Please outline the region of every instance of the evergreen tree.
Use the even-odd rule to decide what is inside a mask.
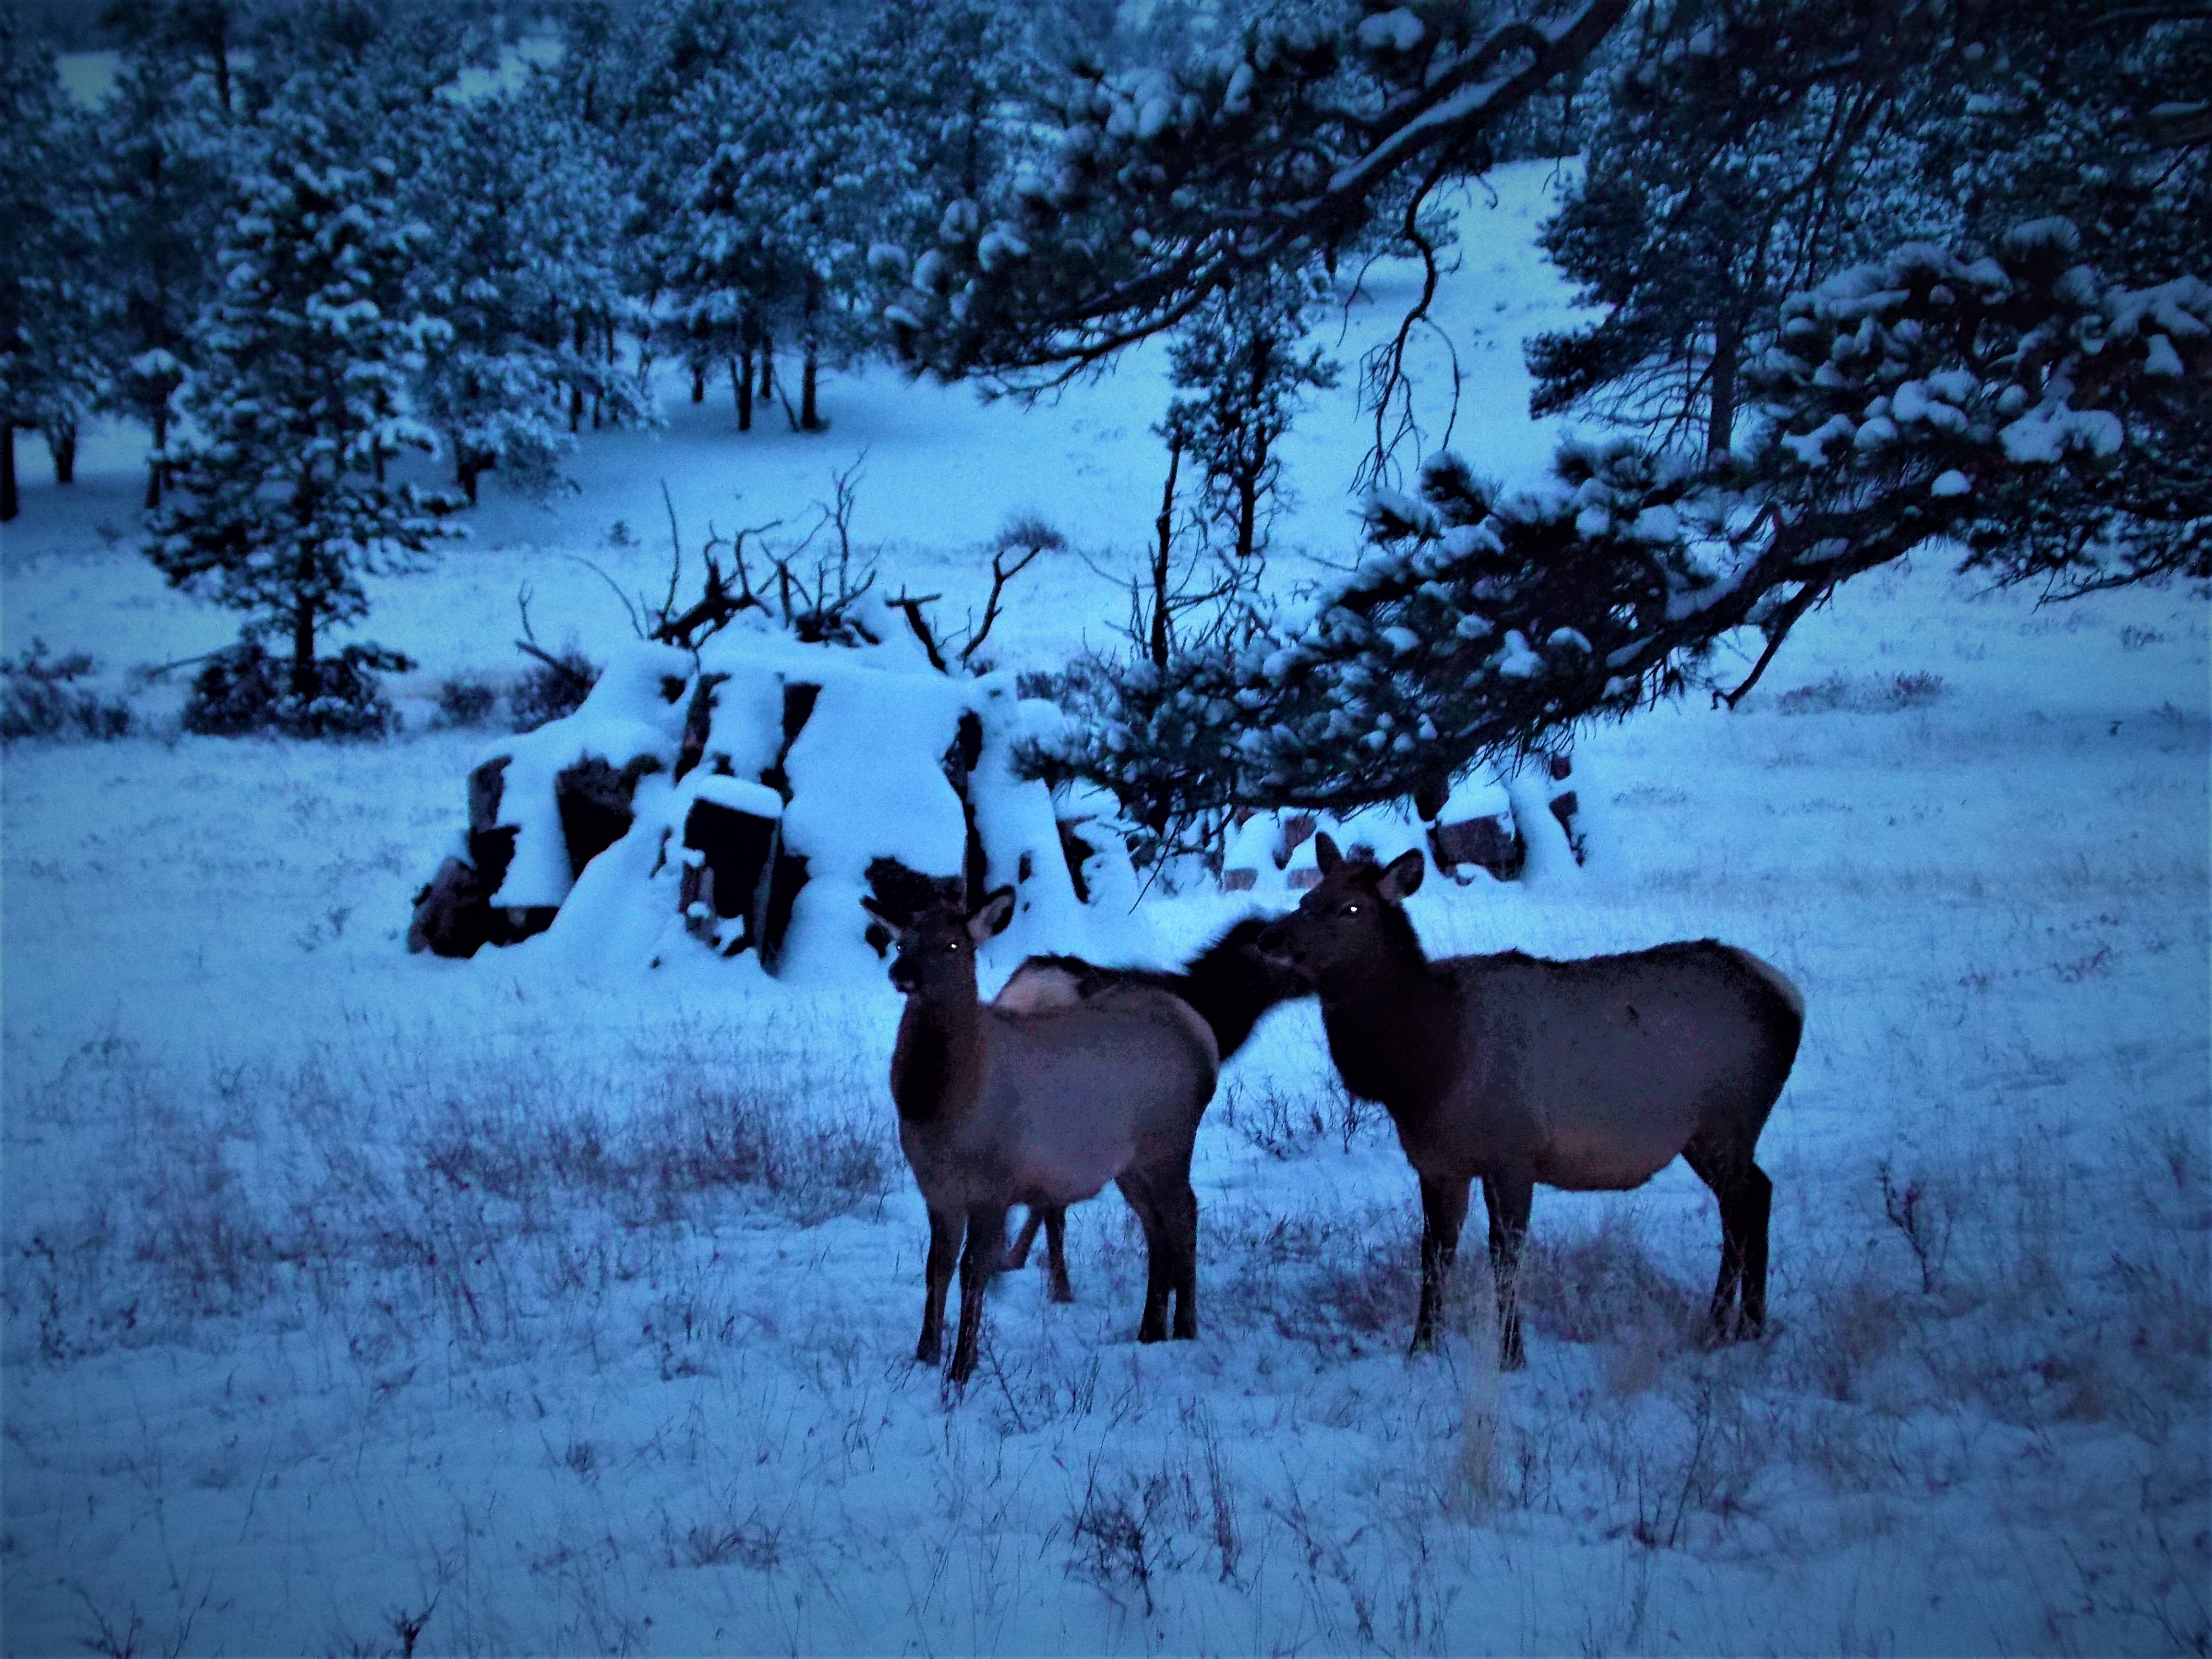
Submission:
[[[87,177],[89,118],[68,97],[58,80],[53,56],[9,15],[0,17],[0,104],[11,140],[0,219],[9,228],[0,235],[0,521],[14,518],[19,509],[14,440],[18,428],[38,429],[47,441],[58,484],[72,482],[78,422],[100,397],[101,380],[94,317],[94,230]]]
[[[1963,544],[1983,573],[2067,594],[2166,576],[2212,581],[2212,284],[2188,276],[2141,288],[2101,276],[2063,220],[2027,223],[1971,258],[1923,242],[1838,274],[1784,304],[1748,383],[1747,442],[1723,460],[1626,438],[1563,446],[1549,486],[1508,494],[1448,453],[1430,458],[1416,498],[1379,490],[1368,500],[1366,553],[1357,572],[1311,610],[1167,662],[1079,678],[1076,697],[1095,716],[1051,763],[1114,788],[1128,809],[1169,819],[1243,802],[1342,809],[1406,796],[1440,801],[1452,778],[1480,759],[1526,751],[1577,720],[1624,715],[1694,684],[1733,702],[1753,684],[1795,623],[1845,580],[1933,541]],[[1765,635],[1765,653],[1733,690],[1711,678],[1718,642],[1745,626]]]
[[[333,659],[318,657],[319,640],[367,615],[364,574],[415,568],[451,531],[439,521],[458,501],[386,477],[387,463],[410,450],[430,451],[434,437],[414,416],[410,389],[447,325],[419,310],[414,276],[425,256],[426,228],[399,211],[397,167],[381,157],[356,164],[325,117],[337,101],[328,83],[302,80],[262,118],[258,154],[220,247],[223,284],[192,341],[198,368],[182,393],[187,428],[162,454],[179,493],[150,519],[149,557],[173,583],[192,585],[246,617],[243,632],[249,656],[273,639],[290,647],[277,723],[307,733],[343,728],[343,711],[331,706],[335,690],[390,654],[357,646]]]
[[[1212,298],[1196,313],[1170,348],[1170,383],[1178,389],[1159,431],[1172,448],[1188,455],[1196,470],[1206,538],[1222,543],[1240,564],[1265,553],[1278,501],[1281,464],[1277,445],[1288,430],[1303,393],[1334,386],[1339,372],[1321,350],[1302,346],[1312,306],[1321,291],[1293,285],[1295,279],[1254,277]]]
[[[185,377],[191,328],[214,291],[214,233],[228,196],[222,161],[227,135],[209,84],[179,70],[178,62],[139,46],[126,51],[114,87],[94,118],[93,188],[97,208],[100,298],[99,322],[111,408],[148,426],[157,453],[167,442],[173,395]],[[165,478],[159,463],[149,463],[145,505],[159,506]]]
[[[598,135],[567,117],[540,89],[441,105],[429,161],[416,172],[409,195],[419,217],[432,228],[422,280],[427,299],[452,331],[427,364],[420,391],[421,412],[444,436],[458,483],[474,504],[482,472],[496,467],[516,489],[542,495],[559,481],[558,464],[588,405],[594,423],[630,424],[650,418],[650,404],[616,356],[615,328],[625,313],[613,245],[617,222],[612,174]]]
[[[252,40],[261,8],[256,0],[110,0],[102,15],[105,25],[119,40],[126,56],[166,65],[178,86],[204,76],[221,117],[227,120],[234,114],[234,56]]]
[[[1034,391],[1097,368],[1133,342],[1176,329],[1207,299],[1254,273],[1328,270],[1382,227],[1415,226],[1425,203],[1450,181],[1480,174],[1500,125],[1583,63],[1631,8],[1631,0],[1547,0],[1504,7],[1468,0],[1360,0],[1360,4],[1271,7],[1224,43],[1179,62],[1111,70],[1093,60],[1058,76],[1033,75],[1016,110],[996,119],[1004,155],[977,195],[952,197],[923,229],[883,258],[884,315],[914,366],[951,378],[975,375]]]
[[[1583,171],[1540,234],[1546,250],[1602,319],[1530,341],[1534,415],[1577,409],[1680,441],[1694,433],[1707,452],[1724,454],[1733,441],[1743,373],[1787,294],[1914,234],[1940,234],[1922,201],[1898,188],[1912,160],[1899,115],[1927,53],[1942,49],[1940,18],[1919,0],[1674,0],[1643,10],[1604,94],[1607,114],[1591,142]]]

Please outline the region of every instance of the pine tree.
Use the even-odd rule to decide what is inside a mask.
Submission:
[[[1254,277],[1209,300],[1185,326],[1170,349],[1170,382],[1178,391],[1158,431],[1171,447],[1188,455],[1196,470],[1207,539],[1222,541],[1239,564],[1264,555],[1278,501],[1281,463],[1278,449],[1304,392],[1333,387],[1340,373],[1320,349],[1303,347],[1311,307],[1321,293],[1292,279]]]
[[[1693,434],[1709,453],[1725,453],[1734,439],[1743,373],[1787,294],[1913,234],[1942,234],[1921,202],[1897,187],[1911,165],[1911,146],[1897,118],[1915,82],[1915,57],[1934,49],[1940,20],[1918,0],[1862,0],[1843,6],[1828,0],[1674,0],[1644,11],[1603,94],[1607,113],[1590,143],[1584,170],[1540,234],[1546,251],[1602,319],[1530,341],[1534,415],[1575,409],[1680,441]],[[1849,64],[1842,73],[1792,72],[1786,65]]]
[[[343,88],[303,79],[265,113],[258,131],[260,148],[218,253],[224,283],[191,342],[198,367],[182,393],[188,428],[162,454],[179,494],[150,519],[149,557],[173,582],[202,588],[220,604],[243,612],[246,659],[276,640],[290,648],[276,722],[304,733],[346,729],[344,696],[363,667],[392,660],[372,646],[319,658],[319,641],[366,616],[365,574],[415,568],[452,531],[439,521],[457,500],[386,478],[387,463],[409,450],[431,451],[435,439],[411,409],[410,385],[450,331],[420,309],[412,276],[424,257],[427,230],[398,208],[398,167],[383,157],[352,161],[353,140],[333,133],[328,116],[346,107]]]
[[[624,312],[614,245],[617,220],[611,171],[598,135],[566,116],[541,90],[443,104],[427,161],[411,179],[410,204],[432,230],[422,285],[452,335],[427,366],[419,392],[422,416],[443,434],[459,484],[475,504],[482,473],[495,468],[519,491],[542,495],[559,483],[558,465],[587,405],[596,423],[632,424],[651,418],[651,404],[612,352],[613,331]]]
[[[98,218],[100,341],[108,372],[108,406],[148,426],[156,453],[167,444],[173,397],[185,374],[190,331],[214,290],[214,233],[228,191],[222,161],[228,136],[211,88],[187,74],[179,76],[177,60],[140,48],[127,51],[113,88],[94,118],[93,185]],[[165,478],[160,464],[149,462],[145,505],[159,507]]]
[[[11,141],[0,219],[9,228],[0,235],[0,522],[19,511],[15,442],[18,428],[38,429],[46,439],[58,484],[72,482],[77,426],[101,392],[100,363],[95,329],[94,236],[86,176],[90,151],[88,118],[66,96],[57,77],[53,56],[12,16],[0,16],[0,106]]]

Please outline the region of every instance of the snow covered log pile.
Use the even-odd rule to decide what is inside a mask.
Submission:
[[[1325,830],[1346,849],[1364,848],[1382,862],[1418,847],[1442,873],[1466,885],[1481,871],[1500,882],[1584,860],[1586,833],[1570,755],[1562,750],[1515,770],[1474,773],[1456,785],[1432,818],[1425,820],[1399,803],[1370,807],[1340,817],[1304,811],[1248,814],[1229,832],[1220,874],[1223,890],[1288,898],[1317,884],[1320,878],[1311,837]]]
[[[578,944],[595,959],[657,963],[680,948],[732,956],[750,949],[774,975],[816,981],[880,972],[882,932],[859,904],[866,895],[895,913],[913,913],[939,896],[970,902],[1002,884],[1017,888],[1018,909],[1003,948],[1008,951],[1111,950],[1136,891],[1109,797],[1062,798],[1014,773],[1016,747],[1062,718],[1050,704],[1019,700],[1010,676],[963,679],[934,672],[896,629],[881,647],[805,644],[778,630],[734,625],[690,651],[635,643],[617,653],[584,704],[570,715],[494,745],[469,775],[469,830],[417,899],[409,947],[456,957],[544,933]]]

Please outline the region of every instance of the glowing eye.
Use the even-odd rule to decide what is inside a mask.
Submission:
[[[945,948],[947,951],[957,952],[960,947],[958,940],[947,941]]]
[[[1360,907],[1355,902],[1349,903],[1346,906],[1342,914],[1346,915],[1353,915],[1359,913]]]

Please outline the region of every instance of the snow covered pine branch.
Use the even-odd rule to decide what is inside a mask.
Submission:
[[[1041,115],[1037,154],[982,202],[964,196],[945,207],[933,243],[918,250],[880,243],[871,259],[885,288],[884,314],[908,362],[945,378],[1001,374],[1030,386],[1054,384],[1102,363],[1125,345],[1173,327],[1249,270],[1310,265],[1346,252],[1379,214],[1401,211],[1406,196],[1485,165],[1487,135],[1540,88],[1578,67],[1630,8],[1626,0],[1537,7],[1500,24],[1488,9],[1462,1],[1412,8],[1374,4],[1340,33],[1296,16],[1256,21],[1237,44],[1174,71],[1083,70]]]
[[[1522,750],[1581,718],[1615,715],[1707,679],[1723,635],[1748,626],[1764,634],[1768,658],[1796,619],[1845,580],[1932,540],[1964,547],[1966,567],[2064,595],[2148,577],[2212,578],[2211,287],[2193,276],[2130,290],[2079,263],[2074,228],[2049,219],[2018,227],[1992,254],[1972,258],[1918,243],[1790,298],[1752,374],[1750,442],[1715,463],[1622,441],[1565,445],[1545,488],[1504,494],[1448,453],[1423,468],[1418,499],[1376,491],[1365,508],[1369,557],[1302,623],[1265,627],[1243,643],[1086,678],[1078,688],[1095,717],[1037,765],[1114,785],[1127,809],[1175,812],[1237,803],[1343,810],[1387,799],[1434,797],[1474,761]]]

